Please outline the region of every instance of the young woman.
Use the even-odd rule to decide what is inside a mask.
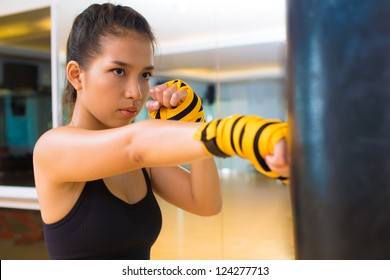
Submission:
[[[65,103],[73,105],[69,124],[46,132],[37,142],[34,151],[34,173],[44,227],[47,248],[51,259],[149,259],[151,247],[157,238],[161,228],[162,218],[154,193],[176,206],[195,214],[205,216],[217,214],[222,206],[218,173],[212,156],[217,149],[225,155],[231,155],[213,139],[228,138],[229,132],[213,132],[211,126],[218,127],[215,123],[192,122],[184,119],[195,109],[186,101],[196,97],[187,85],[179,81],[158,86],[150,90],[149,80],[153,73],[153,63],[155,39],[148,23],[143,16],[130,8],[108,4],[90,6],[75,19],[67,44],[67,83],[64,98]],[[274,154],[265,159],[271,169],[281,175],[288,175],[288,165],[285,159],[285,139],[274,145]],[[182,121],[162,120],[155,119],[133,122],[145,103],[150,92],[153,100],[147,102],[146,107],[154,118],[168,119],[172,113]],[[190,163],[190,173],[177,165]],[[195,116],[204,113],[198,103]],[[237,154],[247,158],[251,158],[243,151]],[[214,146],[205,144],[209,141],[214,142]]]

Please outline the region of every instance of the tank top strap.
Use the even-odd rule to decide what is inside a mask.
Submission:
[[[151,180],[147,171],[145,168],[142,168],[142,171],[146,182],[147,188],[148,190],[152,190],[152,187]]]

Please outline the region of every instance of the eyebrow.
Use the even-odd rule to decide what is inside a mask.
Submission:
[[[133,65],[120,61],[111,61],[111,63],[126,67],[130,67]],[[148,66],[147,66],[142,69],[149,70],[153,70],[156,68],[152,65]]]

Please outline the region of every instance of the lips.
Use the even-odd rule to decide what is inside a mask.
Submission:
[[[137,108],[133,107],[129,107],[127,108],[123,108],[118,111],[126,118],[132,118],[136,116],[138,112]]]

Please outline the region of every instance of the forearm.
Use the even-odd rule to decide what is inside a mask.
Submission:
[[[220,185],[220,181],[218,171],[214,160],[214,158],[207,159],[194,161],[190,164],[191,178],[191,188],[192,196],[194,203],[198,207],[199,211],[198,215],[202,215],[206,216],[218,214],[220,212],[222,205],[222,198]]]

